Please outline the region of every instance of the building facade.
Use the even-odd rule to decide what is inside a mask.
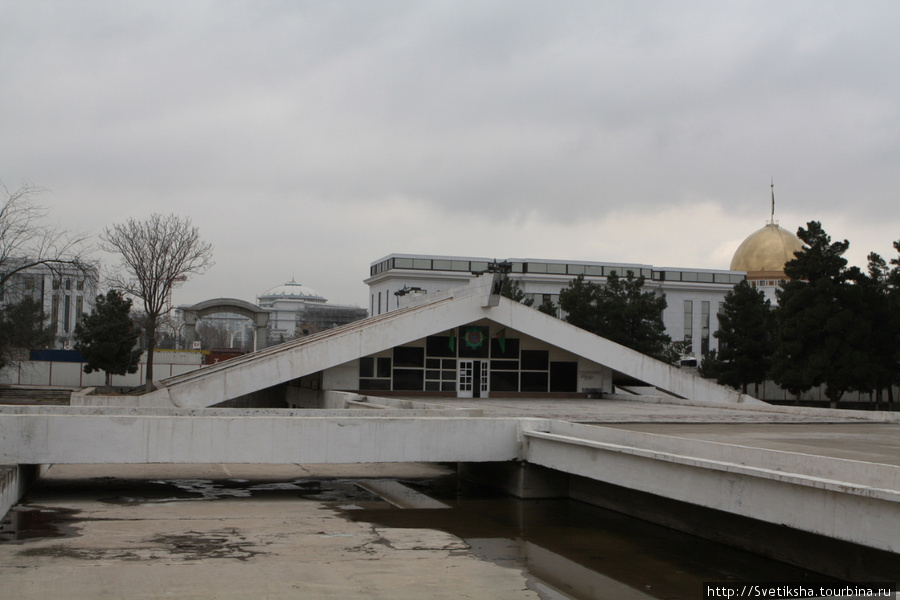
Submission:
[[[665,295],[668,304],[662,316],[666,331],[673,341],[685,341],[687,357],[699,358],[707,352],[719,348],[713,333],[718,329],[717,314],[727,293],[746,276],[744,271],[664,268],[641,264],[511,258],[506,260],[511,266],[510,279],[516,281],[526,297],[534,300],[534,308],[548,299],[558,306],[560,291],[581,274],[589,281],[603,285],[611,272],[625,277],[629,271],[645,278],[645,290]],[[476,257],[391,254],[370,264],[370,275],[364,282],[369,286],[370,314],[377,315],[396,310],[409,302],[408,297],[441,291],[468,284],[480,272],[485,271],[494,260]]]
[[[39,302],[46,318],[46,324],[54,332],[56,348],[71,348],[74,343],[74,330],[84,314],[92,312],[97,294],[97,272],[95,268],[79,269],[63,266],[34,265],[23,269],[10,276],[0,290],[0,305],[16,304],[26,298]]]
[[[269,343],[279,343],[298,336],[306,335],[352,322],[368,316],[366,309],[358,307],[330,304],[327,299],[312,289],[293,280],[282,285],[274,287],[258,297],[258,306],[269,311]]]

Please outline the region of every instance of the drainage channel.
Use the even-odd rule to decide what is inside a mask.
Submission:
[[[36,486],[23,503],[14,508],[0,530],[0,546],[78,536],[87,517],[71,506],[88,497],[110,506],[127,507],[192,502],[240,502],[248,498],[313,502],[346,520],[384,529],[441,532],[462,541],[453,551],[467,550],[478,558],[525,574],[529,587],[544,600],[604,598],[696,598],[704,581],[828,581],[827,577],[575,501],[567,500],[519,500],[476,488],[461,487],[454,473],[420,479],[303,478],[280,481],[261,481],[237,478],[132,480],[113,478],[94,478],[67,485]],[[153,542],[171,546],[192,560],[207,558],[264,559],[265,552],[243,545],[226,518],[214,535],[191,536],[189,532],[156,533]],[[146,558],[135,551],[124,559]],[[320,531],[321,536],[351,535]],[[77,557],[58,550],[58,557]]]

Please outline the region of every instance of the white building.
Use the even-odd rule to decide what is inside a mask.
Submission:
[[[331,304],[313,289],[292,280],[284,284],[274,287],[258,297],[259,307],[270,311],[269,326],[269,343],[279,343],[299,335],[305,335],[351,322],[368,316],[364,308]]]
[[[94,268],[83,270],[62,266],[55,266],[51,268],[45,265],[34,265],[14,273],[0,290],[0,304],[6,305],[16,303],[26,298],[30,298],[41,303],[48,325],[55,333],[57,348],[70,348],[74,343],[74,330],[84,314],[92,312],[95,305],[97,274]]]
[[[199,407],[227,403],[234,406],[278,406],[325,407],[330,400],[330,392],[340,391],[360,394],[475,398],[498,397],[561,397],[619,393],[641,393],[640,389],[652,389],[654,394],[705,402],[758,402],[753,399],[595,335],[503,297],[495,291],[500,275],[486,274],[464,285],[422,296],[413,296],[408,307],[294,340],[161,382],[162,388],[141,398],[149,406]]]
[[[663,318],[667,334],[675,341],[686,341],[689,349],[687,353],[698,358],[710,350],[719,348],[713,334],[718,328],[717,314],[726,294],[738,283],[746,278],[742,271],[672,268],[663,268],[640,264],[510,258],[505,260],[512,266],[510,277],[528,297],[533,298],[535,308],[546,298],[558,305],[560,291],[579,275],[584,275],[587,281],[603,284],[612,271],[623,277],[630,271],[645,278],[645,290],[665,295],[668,303]],[[391,254],[370,264],[370,277],[365,280],[370,289],[370,314],[376,315],[395,310],[405,304],[405,294],[432,293],[468,284],[475,276],[473,272],[484,271],[494,259],[474,257]]]

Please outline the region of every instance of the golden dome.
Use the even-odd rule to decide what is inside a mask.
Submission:
[[[735,253],[730,266],[731,270],[748,272],[748,276],[757,273],[784,273],[784,264],[794,258],[794,252],[802,249],[803,245],[800,239],[794,234],[771,222],[764,227],[753,233],[744,240]]]

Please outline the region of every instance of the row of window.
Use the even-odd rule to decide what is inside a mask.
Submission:
[[[60,290],[64,286],[65,290],[71,290],[73,281],[72,279],[65,279],[64,282],[60,279],[57,278],[52,280],[52,290]],[[84,280],[75,280],[75,286],[76,290],[80,291],[84,291]]]
[[[458,338],[455,330],[451,336],[429,336],[424,347],[395,347],[391,356],[364,357],[359,360],[359,390],[429,391],[457,392],[458,360],[481,359],[482,368],[488,369],[490,389],[494,391],[521,392],[573,392],[577,390],[577,361],[550,361],[548,350],[520,350],[519,339],[497,337],[487,340],[487,327],[460,327]]]
[[[753,287],[776,287],[785,284],[787,280],[781,279],[783,280],[751,280],[750,283]]]
[[[700,329],[701,343],[701,355],[705,355],[709,352],[710,348],[711,324],[710,301],[701,301]],[[694,331],[693,306],[693,300],[684,300],[684,340],[689,351],[691,351]],[[722,312],[724,306],[724,302],[718,302],[718,313]]]
[[[582,275],[600,277],[606,277],[614,272],[623,277],[630,271],[636,275],[657,281],[673,281],[707,283],[720,283],[734,285],[745,279],[745,275],[723,272],[659,270],[631,265],[590,264],[576,263],[511,262],[511,272],[516,273],[556,274],[575,276]],[[369,275],[373,276],[391,269],[401,269],[470,272],[485,271],[489,262],[452,259],[393,257],[371,266]]]
[[[62,333],[73,333],[75,325],[81,322],[84,310],[84,301],[83,296],[74,296],[74,303],[71,295],[61,296],[56,294],[51,297],[50,320],[50,325],[51,331],[58,332],[62,324]],[[62,315],[60,315],[60,308],[62,308]],[[60,322],[60,316],[62,316],[62,320]]]

